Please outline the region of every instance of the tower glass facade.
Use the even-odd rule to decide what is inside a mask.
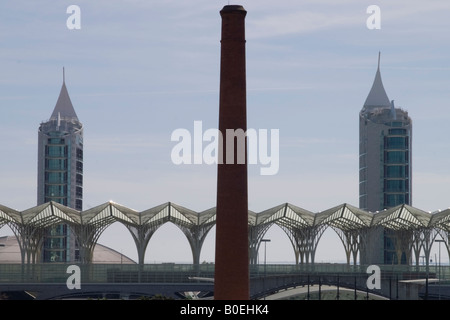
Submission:
[[[412,121],[407,112],[400,108],[396,108],[393,101],[390,102],[384,89],[381,78],[379,63],[372,88],[359,115],[359,133],[360,137],[359,148],[359,207],[364,210],[374,212],[380,211],[403,204],[412,205],[411,170]],[[388,230],[380,230],[384,236],[375,237],[380,243],[371,245],[379,246],[381,250],[372,250],[372,252],[379,252],[378,256],[372,257],[370,263],[381,263],[390,264],[399,262],[395,256],[396,248],[395,240],[389,236]]]
[[[41,123],[38,134],[38,205],[51,201],[56,202],[80,211],[82,210],[83,187],[83,128],[74,110],[64,80],[61,91],[52,115],[48,121]],[[62,224],[50,228],[46,233],[41,257],[44,262],[62,262],[75,261],[77,257],[76,242],[68,226]]]
[[[411,121],[406,112],[400,109],[395,109],[397,116],[394,121],[391,110],[386,108],[381,108],[371,112],[361,112],[360,117],[360,205],[361,209],[373,212],[384,210],[402,204],[406,204],[411,205]]]

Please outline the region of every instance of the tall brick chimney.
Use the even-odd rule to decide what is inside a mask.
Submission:
[[[237,141],[228,141],[228,144],[234,142],[234,163],[227,163],[227,156],[226,152],[227,140],[226,129],[242,129],[245,133],[247,129],[246,108],[246,69],[245,46],[245,21],[246,11],[241,5],[226,5],[220,12],[222,19],[220,82],[219,115],[219,129],[223,136],[223,141],[219,143],[219,159],[223,159],[223,163],[218,164],[216,227],[215,273],[214,298],[218,300],[249,300],[248,218],[247,154],[245,145],[245,164],[238,163],[239,152]]]

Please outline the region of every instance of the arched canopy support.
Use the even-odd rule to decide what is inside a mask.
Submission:
[[[423,249],[428,264],[432,244],[439,235],[444,239],[448,251],[448,236],[450,228],[450,209],[431,214],[407,205],[402,205],[376,213],[369,213],[347,204],[340,205],[316,214],[288,203],[283,204],[258,213],[248,211],[248,222],[250,263],[257,264],[257,253],[262,239],[269,228],[274,224],[278,225],[287,235],[292,245],[297,263],[313,263],[317,246],[325,229],[331,227],[339,236],[345,248],[348,263],[355,262],[359,253],[361,263],[370,261],[373,249],[372,243],[381,241],[380,232],[387,232],[394,240],[398,251],[394,253],[399,262],[401,256],[406,257],[407,263],[411,263],[413,253],[417,262]],[[199,213],[169,202],[141,212],[136,211],[113,202],[109,202],[84,211],[77,211],[52,201],[23,211],[19,211],[0,205],[0,226],[8,225],[12,229],[18,240],[23,264],[40,262],[42,245],[47,232],[55,225],[66,224],[76,236],[80,252],[80,260],[83,264],[92,262],[94,248],[102,232],[113,223],[120,222],[129,230],[137,247],[139,264],[143,265],[146,248],[154,232],[166,222],[171,222],[180,228],[187,238],[191,247],[194,264],[198,263],[202,246],[207,235],[215,223],[215,207]]]
[[[360,209],[345,203],[341,205],[324,211],[316,215],[316,224],[328,225],[336,232],[343,244],[346,255],[347,264],[350,264],[351,258],[353,258],[353,262],[356,266],[357,261],[357,257],[361,247],[361,239],[365,229],[369,227],[372,221],[372,215]]]
[[[373,226],[380,226],[386,229],[386,235],[394,242],[395,252],[393,255],[393,263],[402,264],[400,263],[410,264],[412,260],[412,255],[413,249],[416,256],[416,261],[419,257],[420,250],[423,247],[425,236],[422,231],[430,227],[430,215],[426,212],[415,208],[405,204],[403,204],[383,211],[374,215]]]
[[[310,257],[313,261],[314,245],[314,240],[317,235],[312,232],[314,221],[314,213],[293,205],[289,203],[285,203],[262,212],[258,214],[253,214],[249,220],[252,226],[251,230],[252,234],[250,251],[253,259],[253,263],[256,263],[256,258],[262,237],[274,223],[284,230],[292,244],[297,264],[299,261],[299,256],[302,263]]]
[[[250,264],[253,265],[257,265],[258,263],[258,253],[261,242],[261,241],[266,233],[274,223],[273,222],[269,223],[255,226],[251,225],[249,225],[249,256]]]

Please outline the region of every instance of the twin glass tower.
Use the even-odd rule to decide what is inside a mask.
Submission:
[[[411,189],[411,166],[412,122],[407,112],[394,106],[394,101],[389,100],[382,83],[380,71],[380,54],[378,60],[378,66],[373,84],[362,109],[359,115],[359,207],[364,210],[372,212],[381,211],[402,204],[412,205]],[[386,264],[397,263],[395,255],[395,244],[387,230],[382,230],[384,236],[377,237],[380,242],[377,246],[382,246],[382,250],[378,250],[380,256],[372,258],[371,263],[382,263]],[[407,261],[400,261],[401,264]]]
[[[49,120],[40,124],[38,135],[38,178],[37,199],[38,205],[53,201],[80,211],[82,210],[83,187],[83,127],[76,114],[71,101],[65,84],[64,69],[63,70],[63,82],[56,105]],[[66,262],[78,260],[77,254],[76,241],[67,225],[61,224],[48,230],[43,245],[41,258],[43,262]]]
[[[380,71],[380,55],[378,56],[378,66],[372,87],[359,114],[359,208],[372,212],[381,211],[402,204],[412,205],[411,159],[412,129],[412,122],[407,112],[394,106],[394,101],[390,101],[383,86]],[[63,68],[63,82],[57,102],[50,119],[40,125],[38,133],[38,205],[54,201],[77,210],[82,211],[83,187],[83,127],[75,112],[66,87]],[[44,243],[41,257],[43,262],[61,262],[76,261],[77,257],[76,242],[67,225],[60,225],[48,231]],[[389,264],[407,261],[395,261],[395,244],[386,230],[382,230],[383,236],[378,237],[379,256],[372,257],[370,263],[380,263]]]

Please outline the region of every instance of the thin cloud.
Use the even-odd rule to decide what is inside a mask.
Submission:
[[[99,153],[109,152],[120,153],[135,153],[140,150],[155,150],[155,148],[167,148],[168,143],[168,139],[164,136],[134,135],[128,135],[118,134],[113,137],[89,137],[88,147],[90,150],[90,152]]]
[[[341,15],[330,13],[307,11],[299,11],[295,12],[266,16],[255,21],[248,21],[248,38],[259,38],[280,36],[313,32],[319,30],[332,27],[339,27],[352,25],[359,22],[361,18],[350,15]]]

